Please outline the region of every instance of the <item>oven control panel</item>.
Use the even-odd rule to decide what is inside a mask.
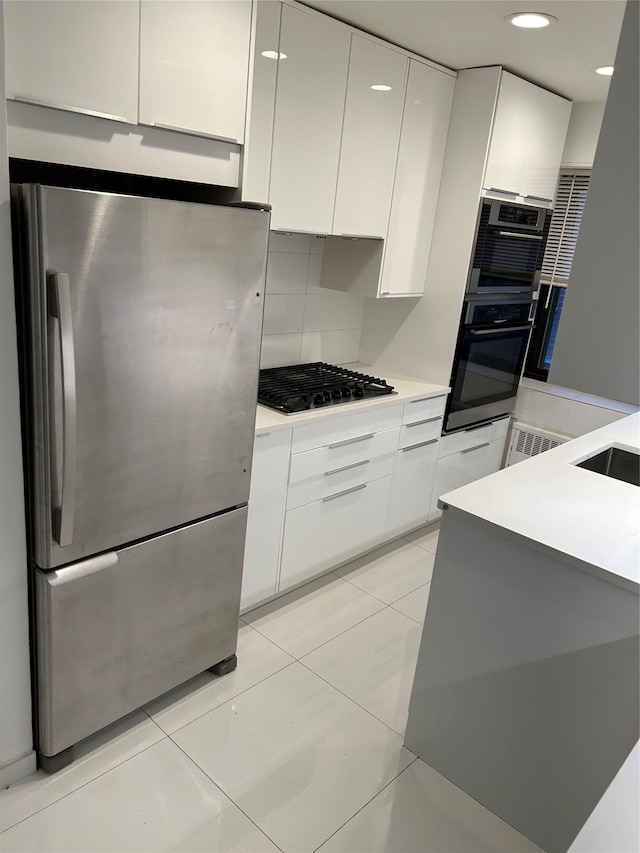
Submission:
[[[491,303],[469,304],[466,319],[466,324],[489,325],[493,323],[508,324],[524,323],[528,322],[532,302],[526,301],[527,302],[509,303]]]

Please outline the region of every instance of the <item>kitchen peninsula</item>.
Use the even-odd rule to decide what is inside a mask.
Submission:
[[[640,489],[634,484],[576,466],[611,446],[638,454],[640,447],[640,414],[636,414],[441,497],[444,511],[434,574],[410,706],[405,745],[425,761],[550,853],[566,852],[638,740],[638,594],[640,587]]]

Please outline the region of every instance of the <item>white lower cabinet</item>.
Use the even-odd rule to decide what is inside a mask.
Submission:
[[[430,519],[436,519],[442,514],[437,505],[439,496],[500,470],[504,453],[509,422],[508,418],[469,432],[463,431],[446,436],[441,439],[429,515]]]
[[[291,438],[291,429],[259,434],[255,437],[245,548],[241,604],[243,610],[255,605],[276,593],[288,475]]]
[[[401,448],[397,455],[385,539],[391,539],[426,523],[429,519],[431,497],[436,469],[438,452],[438,438]]]
[[[391,475],[374,481],[363,483],[325,497],[312,503],[290,510],[286,514],[279,589],[284,590],[353,557],[383,541],[391,484]]]

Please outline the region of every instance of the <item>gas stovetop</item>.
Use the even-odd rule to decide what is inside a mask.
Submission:
[[[395,391],[385,380],[321,362],[259,370],[258,402],[284,414],[288,414],[391,394]]]

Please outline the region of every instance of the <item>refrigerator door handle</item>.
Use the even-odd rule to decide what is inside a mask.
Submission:
[[[63,459],[60,507],[55,507],[53,512],[54,537],[60,546],[67,546],[72,544],[76,494],[76,419],[77,410],[76,389],[75,356],[72,319],[70,281],[68,273],[50,273],[48,277],[49,285],[49,313],[58,318],[62,389],[62,427],[63,431],[62,442]]]

